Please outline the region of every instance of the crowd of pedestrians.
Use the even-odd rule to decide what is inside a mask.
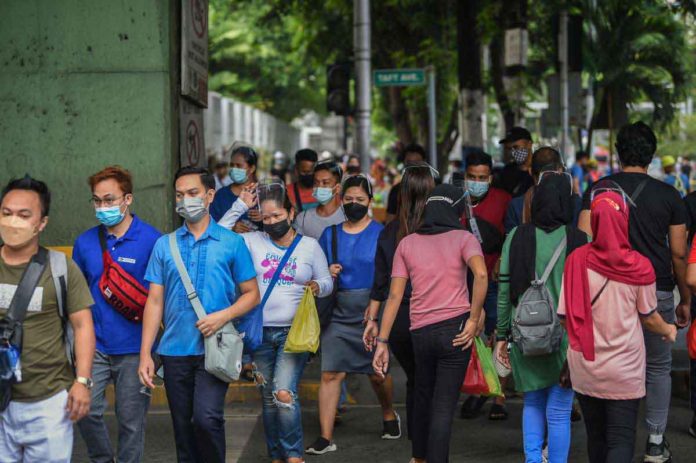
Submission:
[[[212,173],[200,167],[181,167],[174,179],[176,211],[184,223],[176,230],[164,235],[131,211],[136,203],[132,174],[120,166],[108,166],[87,179],[97,225],[76,238],[71,260],[38,244],[48,222],[51,199],[47,185],[28,176],[10,181],[2,191],[0,233],[0,461],[70,462],[75,422],[93,462],[143,462],[146,417],[153,389],[164,384],[173,424],[178,462],[225,462],[224,404],[229,382],[240,377],[256,382],[260,394],[268,457],[272,463],[302,463],[307,455],[340,451],[333,430],[346,401],[346,374],[367,375],[381,408],[382,439],[410,439],[412,463],[447,463],[453,423],[464,379],[481,335],[490,347],[503,393],[491,401],[489,419],[508,420],[504,391],[513,389],[523,394],[522,442],[526,462],[567,462],[575,400],[579,403],[587,434],[587,455],[589,462],[626,463],[633,461],[640,402],[645,397],[644,421],[649,434],[643,461],[661,463],[672,460],[666,431],[671,395],[672,346],[679,328],[687,328],[692,314],[691,292],[696,290],[696,247],[689,257],[688,243],[696,227],[696,194],[674,188],[683,179],[660,181],[646,174],[658,144],[649,126],[639,122],[622,127],[615,144],[623,171],[587,182],[588,155],[579,153],[572,173],[566,171],[561,153],[551,147],[534,148],[531,132],[516,126],[500,141],[509,164],[496,173],[490,155],[473,151],[444,184],[419,145],[404,147],[402,180],[389,191],[386,225],[373,218],[376,183],[353,156],[344,164],[323,161],[309,148],[296,152],[294,183],[259,175],[259,155],[249,146],[232,147],[228,162],[216,162]],[[290,331],[303,298],[314,296],[322,330],[318,353],[287,350]],[[298,387],[309,359],[322,365],[318,397],[320,434],[305,444]],[[392,354],[406,374],[406,414],[402,418],[394,408]],[[118,440],[114,448],[104,421],[108,384],[114,383]],[[462,404],[461,417],[474,418],[490,398],[472,394]],[[696,437],[696,393],[691,393],[695,417],[690,432]]]

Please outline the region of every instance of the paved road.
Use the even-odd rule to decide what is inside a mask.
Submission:
[[[484,417],[468,421],[455,418],[451,463],[480,463],[484,462],[507,463],[523,461],[521,441],[521,400],[512,398],[509,405],[510,419],[506,422],[490,422]],[[396,441],[384,441],[379,438],[381,427],[378,408],[374,405],[352,405],[346,415],[342,425],[337,428],[335,438],[339,448],[338,452],[320,457],[308,456],[307,463],[367,462],[393,463],[408,463],[410,456],[410,447],[406,438]],[[266,457],[263,431],[258,406],[250,407],[232,406],[227,409],[227,426],[228,462],[255,463],[268,461]],[[170,419],[165,410],[151,412],[147,425],[145,461],[149,463],[171,462],[175,460],[174,441]],[[668,435],[674,454],[674,463],[693,462],[696,449],[696,439],[690,437],[685,431],[691,419],[691,412],[686,401],[675,399],[672,407]],[[574,423],[572,430],[572,445],[569,463],[585,462],[585,433],[582,423]],[[318,433],[318,422],[316,406],[310,406],[303,411],[306,444],[311,443]],[[76,436],[74,462],[87,462],[83,441]],[[636,456],[642,451],[645,440],[645,432],[640,428],[637,445]],[[115,439],[115,418],[110,413],[106,420]]]

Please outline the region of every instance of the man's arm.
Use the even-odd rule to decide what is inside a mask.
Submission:
[[[260,293],[258,287],[256,278],[255,277],[239,284],[241,293],[239,297],[233,305],[225,309],[210,314],[196,323],[197,327],[206,338],[214,334],[228,322],[244,315],[250,311],[260,303]]]
[[[687,234],[686,225],[683,224],[679,225],[671,225],[669,228],[669,241],[672,258],[673,272],[677,285],[680,296],[680,301],[676,308],[677,324],[682,328],[687,326],[690,320],[690,309],[691,293],[686,281],[687,265],[686,259],[687,255]]]
[[[95,347],[96,343],[92,316],[90,310],[80,310],[69,315],[69,321],[74,331],[75,343],[75,361],[76,377],[91,378],[92,374],[92,364],[95,352]],[[68,397],[67,408],[71,420],[75,422],[86,416],[89,411],[91,399],[91,393],[84,384],[75,382],[71,388]]]
[[[151,355],[151,351],[157,335],[162,319],[163,314],[164,292],[164,286],[150,282],[150,288],[143,315],[143,324],[140,357],[139,375],[141,381],[146,387],[154,388],[153,380],[155,373],[154,362]]]

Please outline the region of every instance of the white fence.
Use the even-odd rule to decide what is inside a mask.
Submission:
[[[208,107],[204,112],[205,150],[210,154],[218,154],[227,149],[236,141],[240,141],[248,143],[258,150],[269,152],[281,151],[291,156],[300,146],[300,130],[294,128],[287,123],[276,118],[264,112],[214,92],[208,92]]]

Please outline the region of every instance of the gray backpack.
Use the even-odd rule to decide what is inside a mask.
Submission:
[[[556,303],[546,285],[548,279],[561,254],[566,248],[567,238],[564,236],[546,267],[540,280],[536,274],[536,279],[531,282],[531,286],[521,295],[512,323],[512,339],[524,356],[539,356],[553,353],[559,351],[563,333],[563,329],[556,313]]]

